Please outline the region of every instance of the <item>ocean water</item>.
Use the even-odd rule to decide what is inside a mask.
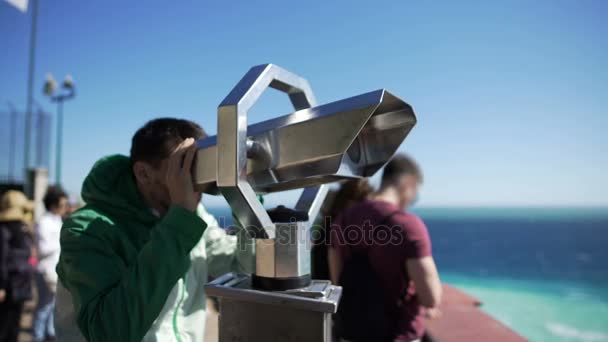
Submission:
[[[608,341],[608,208],[423,208],[413,210],[423,218],[428,227],[433,244],[433,251],[442,280],[464,290],[484,302],[481,308],[531,341],[576,341],[593,342]],[[212,210],[216,216],[224,216],[223,224],[231,225],[231,218],[225,210]]]
[[[608,208],[511,208],[506,209],[420,209],[416,212],[425,220],[432,238],[434,255],[443,281],[453,284],[483,301],[482,309],[532,341],[608,341]]]

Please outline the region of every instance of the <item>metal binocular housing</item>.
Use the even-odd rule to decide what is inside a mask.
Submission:
[[[416,123],[416,118],[411,107],[405,102],[383,89],[318,106],[306,80],[275,65],[267,64],[251,68],[219,106],[217,135],[198,141],[197,159],[193,174],[195,189],[211,194],[221,192],[230,206],[236,219],[255,240],[255,272],[251,275],[228,273],[205,285],[207,294],[220,300],[219,341],[331,341],[332,314],[336,312],[342,289],[326,281],[310,279],[310,228],[326,196],[328,183],[346,179],[371,176],[390,159]],[[268,87],[287,93],[295,110],[293,113],[248,126],[247,113]],[[258,194],[278,192],[303,187],[302,194],[293,209],[279,207],[267,212],[257,198]]]
[[[306,80],[275,65],[265,64],[251,68],[218,107],[218,134],[197,142],[197,161],[193,174],[196,189],[213,195],[221,192],[232,209],[235,217],[256,239],[256,277],[285,279],[302,277],[310,273],[309,246],[305,241],[310,225],[318,213],[327,191],[325,184],[346,179],[371,176],[390,159],[416,123],[416,118],[411,106],[386,90],[382,89],[318,106],[312,91]],[[248,112],[269,86],[287,94],[295,110],[289,114],[248,126]],[[275,215],[266,211],[255,195],[297,189],[304,189],[291,215]]]

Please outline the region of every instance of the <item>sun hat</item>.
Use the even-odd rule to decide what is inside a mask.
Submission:
[[[10,190],[3,194],[0,200],[0,221],[23,221],[27,220],[27,212],[33,211],[34,207],[34,203],[26,198],[22,191]]]

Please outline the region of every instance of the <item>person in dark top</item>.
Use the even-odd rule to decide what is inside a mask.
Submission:
[[[327,203],[326,207],[322,208],[322,213],[319,220],[315,226],[316,230],[313,233],[312,260],[312,275],[313,279],[326,280],[330,280],[327,252],[329,238],[328,238],[331,222],[346,209],[368,197],[373,192],[373,188],[369,183],[367,179],[356,179],[346,181],[341,184],[339,189],[328,194],[325,203]]]
[[[332,227],[330,238],[329,261],[331,279],[334,284],[339,284],[341,273],[354,254],[359,255],[364,254],[369,264],[369,268],[377,278],[381,288],[375,296],[388,308],[396,308],[390,311],[390,319],[394,321],[390,341],[418,341],[424,333],[424,317],[427,310],[431,316],[436,314],[436,309],[441,299],[441,285],[431,250],[431,243],[426,226],[419,217],[406,211],[417,198],[418,188],[422,181],[422,174],[416,163],[411,159],[403,155],[396,155],[386,166],[383,172],[380,190],[369,198],[349,208],[340,215]],[[349,290],[346,286],[358,286],[353,284],[343,284],[345,294]],[[361,308],[361,315],[368,315],[366,308]]]
[[[30,233],[26,222],[28,212],[33,211],[33,204],[21,191],[6,191],[0,200],[0,341],[17,341],[20,327],[20,320],[24,302],[31,299],[32,268],[29,262],[33,244],[33,239]]]

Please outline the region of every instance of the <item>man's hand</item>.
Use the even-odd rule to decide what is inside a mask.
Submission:
[[[431,256],[425,256],[427,257],[407,259],[406,264],[407,273],[412,281],[414,282],[418,302],[424,307],[431,308],[438,306],[441,301],[442,292],[442,288],[437,269],[434,260]]]
[[[425,311],[425,315],[428,320],[432,320],[436,319],[441,318],[442,314],[442,312],[437,308],[426,308]]]
[[[6,297],[6,293],[5,289],[0,289],[0,303],[3,303],[4,302]]]
[[[167,182],[171,203],[182,207],[193,212],[195,211],[200,200],[200,195],[194,191],[191,173],[191,168],[196,151],[195,139],[191,138],[187,138],[180,144],[176,148],[169,157],[167,173]]]

